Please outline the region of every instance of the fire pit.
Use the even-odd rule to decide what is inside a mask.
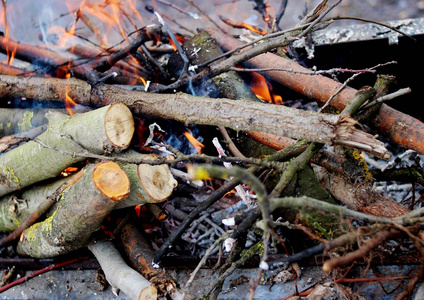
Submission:
[[[422,115],[402,103],[422,89],[418,80],[408,72],[422,46],[422,18],[382,23],[360,19],[364,26],[334,27],[334,11],[345,8],[338,2],[319,1],[289,27],[285,24],[290,4],[255,1],[239,3],[219,3],[214,7],[203,7],[190,0],[170,3],[163,0],[151,3],[136,1],[72,1],[37,7],[31,2],[3,2],[1,49],[5,61],[0,63],[0,96],[3,101],[0,110],[0,220],[3,278],[0,296],[12,298],[49,298],[103,298],[111,293],[128,299],[264,298],[365,296],[378,298],[391,289],[399,299],[411,296],[422,276],[422,168],[420,160],[424,152]],[[19,11],[32,7],[37,13],[28,17],[33,23],[24,30],[16,22]],[[44,278],[44,286],[32,287]],[[383,286],[377,291],[369,291],[369,287]],[[52,273],[28,280],[47,271]]]

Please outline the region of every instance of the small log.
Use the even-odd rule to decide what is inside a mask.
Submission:
[[[4,108],[0,108],[0,137],[11,135],[23,132],[42,125],[47,124],[48,121],[45,115],[50,109],[22,109]],[[66,110],[56,110],[66,114]]]
[[[149,203],[159,203],[165,201],[172,194],[173,190],[178,184],[171,172],[168,165],[131,164],[118,162],[120,166],[128,175],[131,183],[130,194],[124,201],[119,203],[115,208],[117,209]],[[128,151],[120,153],[120,157],[136,159],[156,159],[159,158],[155,155],[147,154],[149,155],[141,154],[135,151]]]
[[[410,116],[383,104],[373,121],[373,123],[380,132],[397,144],[424,154],[424,123]],[[341,87],[341,83],[335,81],[327,77],[320,75],[310,75],[286,71],[266,71],[264,74],[279,83],[289,88],[310,98],[314,99],[323,104]],[[280,68],[303,72],[309,72],[311,71],[290,60],[271,53],[266,53],[257,56],[247,61],[247,65],[256,68]],[[229,36],[211,29],[207,30],[223,49],[230,50],[243,45],[243,43]],[[350,87],[346,87],[331,101],[330,105],[341,111],[355,95],[357,90]]]
[[[58,176],[65,168],[86,158],[82,156],[76,156],[71,153],[83,153],[87,151],[98,154],[108,154],[122,150],[129,146],[134,132],[134,121],[130,110],[121,102],[85,113],[76,115],[71,117],[60,113],[48,113],[49,125],[48,130],[38,137],[39,142],[31,141],[14,149],[0,156],[0,196],[1,196],[40,181]]]
[[[32,63],[36,61],[40,63],[44,63],[50,65],[59,66],[68,62],[68,59],[67,59],[53,51],[48,49],[33,45],[24,43],[21,43],[8,38],[7,39],[3,36],[0,36],[0,52],[7,53],[8,49],[16,49],[15,58]]]
[[[15,75],[15,76],[19,75],[23,76],[24,75],[33,75],[33,73],[32,72],[28,72],[22,69],[3,63],[0,62],[0,74],[7,75]]]
[[[235,130],[250,130],[263,132],[322,143],[336,144],[360,149],[382,157],[387,157],[387,151],[382,143],[369,134],[355,128],[357,121],[347,116],[333,115],[295,109],[279,105],[272,105],[241,100],[235,102],[229,99],[213,99],[205,97],[197,97],[182,93],[172,94],[155,94],[137,91],[129,91],[107,85],[97,85],[95,91],[91,91],[91,86],[87,83],[77,79],[67,80],[46,80],[42,78],[30,78],[7,76],[0,76],[0,97],[8,95],[31,97],[39,99],[63,99],[64,94],[55,94],[55,90],[64,90],[68,82],[74,86],[73,99],[81,104],[91,106],[122,102],[126,104],[137,114],[176,120],[188,124],[196,124],[222,126],[231,128]],[[30,88],[30,96],[25,92]]]
[[[64,178],[48,183],[33,185],[25,189],[25,190],[9,194],[0,198],[0,232],[8,232],[16,229],[36,210],[39,205],[45,201],[47,197],[54,193],[61,185],[67,181],[70,177],[64,177]]]
[[[63,56],[51,50],[42,47],[29,44],[25,43],[21,43],[2,36],[0,36],[0,52],[7,53],[8,49],[16,49],[15,58],[28,62],[36,64],[43,66],[47,66],[55,68],[59,68],[63,69],[63,75],[71,72],[75,75],[80,78],[86,78],[87,71],[86,67],[79,64],[74,64],[76,65],[69,64],[72,58]]]
[[[120,290],[132,300],[157,300],[157,290],[152,284],[139,273],[134,270],[127,265],[116,247],[109,241],[98,241],[88,246],[88,247],[98,260],[105,274],[107,280],[111,286]]]
[[[157,289],[160,295],[164,296],[168,295],[173,299],[183,299],[182,292],[177,286],[173,278],[164,269],[153,268],[152,263],[155,253],[141,232],[137,228],[131,220],[125,224],[121,230],[121,240],[126,253],[132,266],[153,284]]]
[[[148,203],[159,203],[165,201],[172,194],[173,190],[178,184],[167,165],[158,165],[140,164],[140,165],[118,162],[121,169],[125,171],[129,178],[130,182],[130,193],[127,198],[116,205],[113,209],[120,209],[132,206],[141,205]],[[55,192],[55,190],[71,177],[66,177],[55,181],[31,186],[21,191],[5,195],[0,200],[0,232],[6,232],[15,230],[23,222],[44,202],[47,197]],[[125,158],[130,158],[137,159],[137,157],[144,159],[156,159],[156,156],[150,154],[146,155],[138,153],[135,151],[128,151],[132,154],[125,152],[121,156]]]
[[[50,111],[59,112],[64,114],[68,114],[67,109],[26,109],[4,108],[0,108],[0,137],[21,133],[48,123],[48,119],[44,116]],[[86,107],[79,106],[78,108],[73,110],[74,113],[81,113],[86,112],[92,110]]]
[[[6,152],[6,151],[11,149],[12,147],[17,146],[22,143],[34,138],[46,131],[47,125],[43,125],[26,131],[25,132],[12,135],[9,135],[2,138],[0,138],[0,153]]]
[[[371,184],[365,182],[355,184],[351,183],[350,179],[343,175],[336,173],[331,173],[321,167],[315,165],[314,168],[315,173],[322,187],[330,192],[333,196],[351,209],[376,216],[387,217],[393,218],[402,215],[406,214],[411,211],[399,203],[389,198],[385,197],[378,192],[374,190]]]
[[[107,161],[95,165],[91,164],[84,168],[85,174],[73,185],[64,191],[62,198],[54,210],[46,220],[35,224],[23,232],[17,247],[17,254],[39,258],[54,257],[78,249],[87,245],[93,232],[99,229],[104,218],[114,207],[119,202],[123,201],[129,194],[130,183],[127,175],[115,162]]]

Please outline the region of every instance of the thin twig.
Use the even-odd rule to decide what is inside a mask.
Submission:
[[[319,110],[319,112],[322,112],[340,92],[346,87],[348,83],[352,81],[358,76],[364,72],[360,72],[354,74],[349,78],[339,87],[335,93],[331,95],[331,96],[326,102]],[[394,64],[398,62],[393,61],[382,64],[379,64],[370,68],[369,69],[369,70],[373,70],[377,68],[391,64]]]
[[[411,93],[411,89],[409,87],[407,88],[399,89],[398,91],[379,97],[378,98],[363,106],[361,109],[365,109],[377,104],[380,103],[397,98],[398,97]]]
[[[242,72],[256,72],[277,71],[281,71],[300,74],[313,75],[325,74],[348,73],[374,73],[377,71],[370,69],[361,69],[357,70],[341,68],[334,68],[327,70],[316,70],[306,71],[298,70],[283,68],[239,68],[231,67],[230,69],[231,71]]]
[[[227,238],[228,238],[229,234],[230,233],[224,233],[222,236],[215,240],[215,241],[206,251],[204,255],[201,260],[193,271],[190,275],[190,277],[186,283],[184,288],[187,289],[192,283],[195,277],[199,271],[202,266],[206,264],[207,259],[211,253],[219,244],[220,243]]]
[[[358,17],[342,16],[338,16],[336,17],[332,17],[331,20],[353,20],[360,21],[364,22],[371,23],[385,27],[390,29],[410,39],[414,41],[416,41],[416,39],[415,39],[406,33],[400,30],[393,26],[380,22],[368,19]]]

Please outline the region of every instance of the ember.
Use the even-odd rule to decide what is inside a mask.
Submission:
[[[289,28],[280,29],[287,1],[278,6],[270,1],[223,2],[197,4],[193,1],[153,1],[153,5],[134,0],[106,1],[99,0],[52,2],[50,6],[27,1],[3,1],[0,22],[3,34],[0,38],[0,97],[4,100],[0,109],[0,230],[5,235],[0,239],[1,259],[50,259],[60,266],[68,264],[59,260],[71,256],[70,263],[88,255],[103,269],[107,282],[133,299],[214,299],[235,287],[244,291],[233,298],[272,298],[269,287],[284,286],[284,297],[360,297],[366,293],[343,285],[350,281],[364,282],[405,280],[404,291],[396,291],[398,298],[411,297],[422,276],[423,257],[421,192],[423,186],[421,159],[424,154],[424,123],[381,102],[412,92],[408,86],[392,93],[394,75],[382,75],[393,62],[389,60],[356,69],[338,65],[326,70],[306,68],[320,58],[316,51],[313,56],[315,33],[333,23],[335,19],[327,19],[338,7],[340,1],[320,1]],[[379,276],[377,281],[368,272],[380,264],[397,264],[401,258],[410,273]],[[395,26],[379,24],[384,30],[378,37],[396,34],[398,39],[412,39],[405,33],[410,23]],[[229,275],[244,266],[252,267],[256,275],[229,279]],[[175,279],[169,271],[176,264],[194,269],[190,275],[180,273]],[[204,265],[219,270],[205,280],[197,279]],[[400,201],[391,182],[407,185]],[[366,84],[351,87],[351,80],[365,73]],[[318,264],[315,275],[303,274]],[[20,10],[27,10],[30,17],[17,16]],[[68,285],[66,292],[70,295],[75,291]]]

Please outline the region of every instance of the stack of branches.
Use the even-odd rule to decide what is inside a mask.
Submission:
[[[119,50],[72,47],[73,54],[89,60],[83,64],[50,50],[0,37],[0,50],[15,49],[17,58],[30,62],[41,62],[49,67],[50,73],[37,77],[35,73],[2,64],[0,79],[0,98],[7,99],[18,97],[43,101],[64,101],[68,97],[91,111],[68,116],[60,112],[7,109],[7,124],[14,122],[22,132],[12,135],[6,130],[3,134],[0,161],[1,231],[13,231],[1,241],[3,246],[18,238],[16,253],[36,257],[53,257],[87,246],[100,262],[110,283],[132,297],[156,297],[157,293],[182,297],[182,292],[168,275],[150,265],[151,260],[156,265],[199,214],[242,183],[248,185],[258,198],[239,218],[234,218],[229,234],[213,243],[213,249],[223,242],[230,253],[217,281],[213,282],[204,296],[216,297],[221,290],[224,279],[254,254],[261,254],[258,276],[251,293],[252,298],[262,272],[281,265],[293,264],[314,255],[321,254],[327,258],[322,270],[329,272],[367,257],[388,239],[410,238],[422,260],[424,251],[421,236],[423,209],[408,208],[374,190],[372,175],[359,151],[384,159],[390,158],[384,143],[366,130],[386,136],[394,143],[424,155],[424,125],[419,121],[382,103],[393,77],[380,75],[374,86],[356,90],[301,66],[289,58],[281,56],[281,50],[300,38],[330,24],[324,18],[340,1],[330,7],[323,1],[293,29],[271,33],[245,44],[224,33],[209,29],[191,37],[181,46],[160,15],[156,13],[160,25],[147,26],[137,30],[137,36]],[[191,212],[155,253],[151,250],[132,222],[122,219],[118,230],[136,272],[129,271],[112,242],[101,239],[95,233],[106,216],[115,208],[162,202],[170,197],[176,184],[170,167],[186,168],[192,180],[218,178],[228,180]],[[233,156],[186,155],[166,145],[152,142],[158,154],[141,154],[129,148],[135,132],[133,117],[172,120],[189,125],[207,125],[219,128]],[[334,108],[325,112],[306,111],[279,105],[265,103],[257,98],[236,71],[247,71],[235,67],[240,64],[251,66],[273,80],[318,102],[323,107]],[[302,231],[318,243],[311,248],[277,261],[268,260],[270,238],[280,239],[275,231],[284,224]],[[177,49],[168,61],[172,68],[166,69],[154,59],[146,45],[153,39],[163,40],[169,37]],[[264,237],[247,250],[242,246],[248,232],[254,227],[261,230]],[[197,96],[183,92],[188,85],[194,91],[207,84],[220,98]],[[68,177],[58,178],[66,168],[83,162],[82,170]],[[401,296],[409,295],[423,273],[421,267]],[[264,145],[275,150],[263,159],[251,153]],[[154,84],[134,85],[134,77],[159,78]],[[243,151],[239,151],[232,138],[238,132],[249,138],[242,141]],[[132,58],[148,65],[161,76],[154,76],[152,71],[131,63]],[[195,271],[184,289],[188,296]],[[164,147],[173,157],[161,156]],[[222,163],[238,164],[228,168],[220,167]],[[61,78],[60,74],[70,74],[72,78]],[[421,174],[412,179],[421,183]],[[267,180],[258,179],[267,172]],[[375,72],[375,67],[361,72]],[[36,126],[29,131],[25,124]]]

